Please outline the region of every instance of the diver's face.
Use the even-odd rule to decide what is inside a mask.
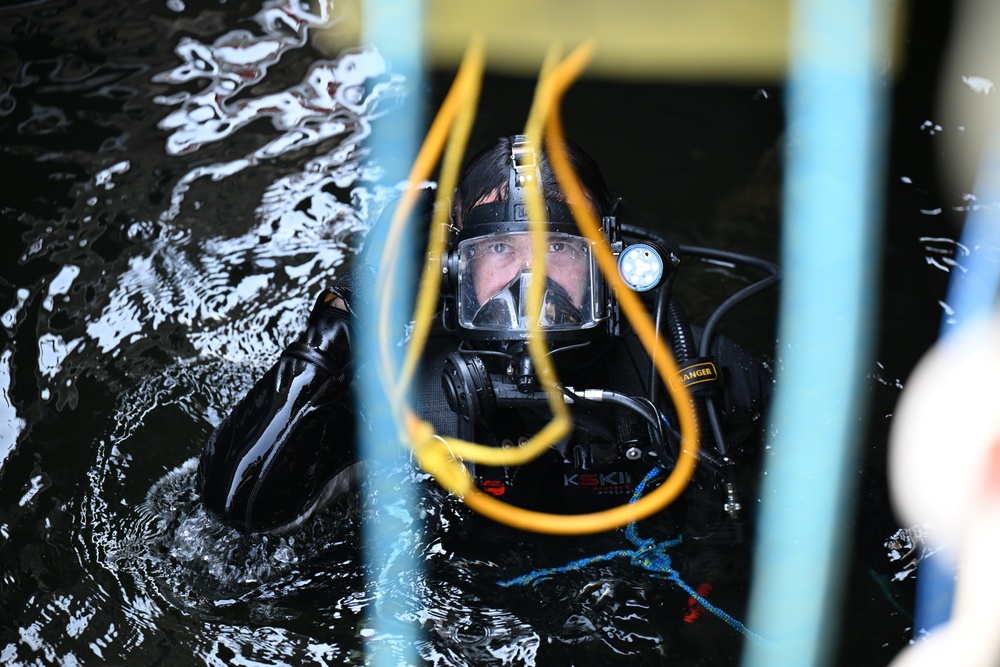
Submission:
[[[532,233],[528,232],[496,233],[485,237],[475,244],[470,258],[472,275],[477,300],[481,306],[503,290],[525,270],[532,270]],[[589,249],[585,240],[579,237],[558,233],[543,233],[547,277],[565,289],[574,306],[582,308],[589,272]]]

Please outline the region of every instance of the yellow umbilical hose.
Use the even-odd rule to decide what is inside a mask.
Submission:
[[[446,241],[448,207],[444,201],[457,182],[458,167],[472,123],[482,75],[483,59],[481,43],[475,42],[468,51],[451,90],[435,120],[411,172],[410,184],[393,218],[379,273],[385,277],[381,293],[379,332],[382,355],[381,377],[399,420],[403,439],[409,441],[419,465],[476,511],[496,521],[524,530],[554,534],[588,534],[612,529],[655,514],[681,494],[695,469],[698,446],[698,428],[687,390],[668,381],[677,371],[673,357],[639,299],[620,279],[614,256],[566,155],[558,106],[565,92],[582,71],[594,50],[592,42],[582,45],[556,66],[553,50],[547,58],[524,133],[532,145],[541,145],[543,127],[548,133],[549,160],[583,234],[591,241],[601,271],[614,289],[623,310],[652,359],[677,408],[682,438],[681,454],[670,476],[661,486],[639,501],[596,513],[573,515],[548,514],[512,506],[477,490],[471,477],[458,458],[489,465],[518,465],[534,459],[571,431],[572,423],[546,343],[536,319],[529,322],[528,349],[548,396],[553,419],[521,447],[497,448],[438,435],[430,424],[419,418],[404,398],[426,343],[438,297]],[[416,184],[427,179],[441,150],[448,127],[452,126],[431,228],[432,235],[414,316],[414,330],[398,381],[389,354],[389,297],[404,223],[416,197]],[[525,183],[531,229],[533,240],[533,265],[544,274],[546,251],[544,244],[544,204],[539,185],[533,179]],[[543,296],[543,281],[533,281],[528,294],[529,312],[540,312]]]

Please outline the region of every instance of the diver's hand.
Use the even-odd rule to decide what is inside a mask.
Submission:
[[[357,462],[354,411],[350,393],[352,360],[351,319],[344,294],[328,289],[317,300],[304,331],[285,350],[275,365],[261,378],[209,438],[199,464],[198,483],[205,506],[232,526],[248,532],[278,532],[295,527],[337,493],[347,489]]]
[[[283,350],[282,357],[296,358],[322,368],[341,382],[347,381],[347,375],[352,364],[351,345],[351,312],[346,292],[334,288],[326,290],[318,297],[303,333]]]

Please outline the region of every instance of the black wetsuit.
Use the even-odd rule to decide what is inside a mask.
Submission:
[[[205,506],[231,525],[249,532],[283,531],[299,524],[330,497],[347,488],[357,461],[352,376],[351,317],[328,303],[336,296],[355,297],[349,286],[319,297],[304,331],[211,435],[202,455],[197,478]],[[601,509],[626,503],[650,462],[625,456],[630,441],[645,444],[650,436],[649,426],[620,407],[579,402],[573,404],[574,434],[532,463],[514,469],[479,466],[474,472],[483,490],[509,502],[539,510],[574,513]],[[536,432],[550,418],[544,401],[536,407],[500,408],[488,419],[473,428],[447,409],[440,380],[442,359],[460,342],[453,334],[440,333],[431,340],[425,360],[419,410],[445,434],[475,437],[476,441],[496,446],[512,446]],[[577,389],[611,389],[627,395],[646,397],[651,365],[630,333],[618,337],[606,338],[581,351],[554,355],[562,382]],[[729,446],[735,447],[753,430],[770,392],[771,380],[765,368],[732,342],[718,336],[711,348],[722,378],[716,393]],[[657,408],[672,420],[672,410],[664,395]]]

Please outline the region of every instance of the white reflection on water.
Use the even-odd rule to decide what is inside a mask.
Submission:
[[[353,621],[370,601],[355,556],[356,531],[332,516],[314,525],[319,538],[271,539],[236,535],[205,514],[194,492],[194,458],[212,427],[300,328],[313,298],[357,248],[358,240],[395,188],[376,185],[381,174],[360,147],[373,119],[395,108],[402,86],[375,49],[353,49],[331,59],[315,59],[289,84],[269,76],[267,93],[254,88],[287,54],[308,45],[309,33],[330,24],[329,3],[271,0],[253,18],[260,30],[233,30],[205,43],[186,36],[173,48],[182,63],[155,76],[155,85],[179,90],[156,98],[165,114],[160,120],[163,162],[180,174],[149,179],[149,144],[123,136],[116,156],[83,156],[100,165],[78,196],[79,219],[66,226],[54,221],[23,259],[50,257],[54,247],[82,248],[80,262],[68,261],[41,287],[44,324],[38,334],[35,361],[43,402],[85,370],[103,373],[111,360],[125,359],[123,384],[107,430],[94,442],[72,444],[95,452],[81,476],[80,497],[59,501],[44,470],[30,470],[21,490],[21,514],[3,517],[2,536],[25,517],[41,534],[21,556],[22,569],[39,579],[25,599],[0,651],[2,664],[153,664],[228,664],[251,659],[297,666],[306,655],[318,664],[356,663]],[[215,200],[184,202],[192,184],[200,178],[257,198],[253,220],[217,227],[211,223],[228,215]],[[14,369],[10,350],[0,357],[0,468],[6,463],[27,425],[9,396]],[[122,248],[116,256],[99,255],[76,234],[96,219],[122,221]],[[45,590],[53,557],[47,539],[78,560],[79,575],[56,591]],[[20,325],[32,294],[24,289],[0,320],[10,334]],[[317,585],[331,614],[321,611],[291,629],[300,609],[311,609]],[[144,213],[151,195],[163,195],[165,210]],[[170,359],[142,363],[138,354],[149,349]]]
[[[159,127],[172,131],[164,146],[169,154],[189,154],[231,137],[256,119],[267,118],[276,132],[244,157],[196,166],[181,176],[159,221],[134,223],[130,236],[151,249],[148,254],[131,258],[102,313],[86,329],[103,353],[115,356],[146,332],[172,323],[187,327],[187,339],[196,352],[238,361],[255,360],[264,364],[300,326],[302,315],[310,300],[352,251],[356,234],[367,227],[372,200],[387,197],[358,184],[377,180],[378,169],[363,164],[359,143],[370,133],[369,121],[394,107],[402,81],[387,74],[386,63],[374,49],[354,49],[333,60],[318,60],[310,66],[302,82],[275,93],[231,99],[260,81],[286,51],[304,45],[308,30],[328,25],[326,3],[319,3],[317,13],[310,13],[296,2],[269,1],[254,19],[264,30],[263,36],[236,29],[206,45],[186,36],[175,49],[183,64],[153,77],[154,82],[176,85],[192,81],[204,82],[202,90],[156,97],[158,103],[180,107],[163,118]],[[245,170],[334,138],[338,143],[291,174],[281,175],[265,189],[253,228],[240,237],[208,237],[192,248],[192,235],[176,220],[191,184],[204,176],[218,182]],[[350,201],[342,201],[343,192],[350,192]]]
[[[11,363],[12,351],[8,349],[0,353],[0,469],[2,469],[6,460],[14,450],[18,438],[25,427],[26,421],[18,415],[16,410],[11,401],[10,395],[11,381]]]
[[[367,228],[372,201],[384,201],[389,194],[359,184],[378,180],[378,168],[363,163],[359,143],[370,133],[370,121],[394,108],[403,82],[389,74],[384,59],[373,49],[352,49],[335,59],[314,61],[299,84],[255,97],[247,93],[287,51],[305,45],[309,31],[330,25],[327,4],[319,2],[311,12],[302,3],[277,0],[266,3],[254,19],[264,31],[259,36],[244,30],[229,31],[209,45],[185,36],[174,50],[183,63],[153,77],[153,82],[179,85],[197,81],[203,88],[155,97],[157,103],[179,107],[162,118],[158,126],[171,132],[164,147],[170,155],[190,154],[232,137],[256,120],[268,119],[275,132],[247,137],[260,145],[241,157],[195,166],[179,178],[170,195],[170,204],[157,221],[134,222],[128,236],[150,248],[148,254],[130,258],[128,269],[120,276],[102,313],[87,325],[87,332],[103,353],[114,356],[143,337],[143,332],[174,324],[186,326],[186,338],[196,352],[240,362],[252,359],[264,364],[301,325],[302,314],[312,297],[353,250],[357,233]],[[205,176],[215,182],[332,139],[337,143],[290,174],[281,175],[267,186],[257,210],[256,224],[243,236],[193,239],[186,220],[177,220],[191,183]],[[108,188],[113,174],[129,169],[127,160],[100,174]]]
[[[304,45],[308,31],[329,26],[327,3],[320,1],[314,14],[304,8],[303,3],[277,0],[269,1],[254,19],[265,30],[262,36],[242,30],[230,31],[210,45],[185,37],[175,49],[183,64],[154,77],[153,82],[177,85],[192,81],[204,82],[204,87],[196,92],[183,91],[154,98],[160,104],[180,107],[163,118],[158,126],[172,132],[165,143],[168,154],[183,155],[228,138],[254,121],[266,118],[279,134],[240,158],[196,167],[183,176],[174,188],[169,209],[160,218],[165,221],[175,219],[192,181],[205,177],[218,181],[264,162],[307,148],[334,137],[344,137],[344,144],[355,146],[370,134],[369,121],[393,109],[402,91],[402,78],[389,73],[386,62],[374,48],[358,48],[345,51],[337,59],[313,61],[301,82],[281,91],[257,96],[235,96],[263,79],[269,67],[275,64],[287,50]]]
[[[925,254],[925,260],[927,264],[948,273],[955,268],[961,271],[967,271],[960,262],[969,255],[969,249],[959,241],[946,237],[919,237],[918,242],[922,243]]]

